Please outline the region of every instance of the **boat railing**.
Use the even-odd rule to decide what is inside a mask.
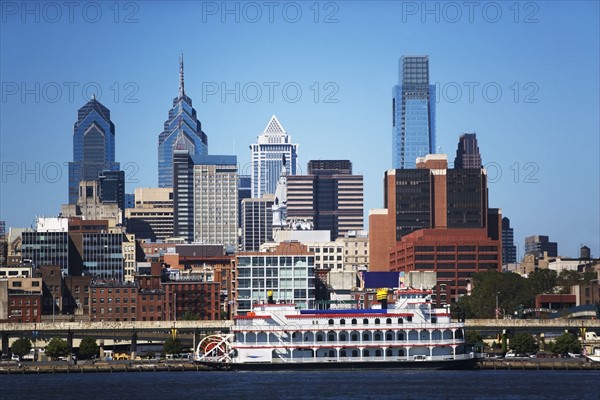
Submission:
[[[442,340],[391,340],[369,341],[318,341],[314,340],[302,341],[290,340],[262,341],[258,342],[254,341],[250,342],[236,342],[236,346],[269,347],[275,348],[279,347],[300,346],[323,347],[340,346],[355,347],[361,345],[365,345],[372,346],[376,345],[383,346],[404,346],[427,345],[459,345],[464,344],[464,339],[444,339]]]

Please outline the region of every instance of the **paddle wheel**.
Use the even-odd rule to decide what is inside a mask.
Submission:
[[[231,362],[231,353],[232,349],[230,340],[233,338],[233,334],[216,334],[207,336],[200,341],[196,349],[195,356],[195,360],[201,362]]]

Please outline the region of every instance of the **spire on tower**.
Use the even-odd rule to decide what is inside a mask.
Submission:
[[[179,97],[185,96],[184,85],[184,71],[183,52],[180,57],[179,80]]]

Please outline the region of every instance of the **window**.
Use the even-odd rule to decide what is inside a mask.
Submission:
[[[364,318],[363,321],[363,325],[368,325],[368,321],[369,322],[367,318]]]

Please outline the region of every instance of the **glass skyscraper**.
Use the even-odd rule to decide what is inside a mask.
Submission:
[[[119,171],[119,163],[115,163],[115,127],[110,118],[110,111],[94,97],[78,111],[78,120],[74,123],[73,146],[73,162],[69,162],[69,204],[76,204],[78,197],[79,181],[97,180],[103,170]]]
[[[393,169],[415,168],[416,158],[435,153],[435,85],[429,85],[429,56],[401,56],[399,63],[399,83],[393,87],[392,93],[393,97],[393,136],[392,151]]]
[[[179,91],[178,95],[173,101],[173,106],[170,110],[168,119],[164,124],[163,132],[159,134],[158,145],[158,184],[160,188],[169,187],[173,187],[173,155],[175,147],[187,149],[190,155],[206,155],[208,151],[207,135],[201,130],[201,124],[196,115],[196,111],[192,106],[192,100],[185,94],[184,87],[183,62],[183,55],[180,60]]]
[[[252,198],[260,198],[264,193],[274,194],[279,179],[283,164],[284,156],[288,167],[288,175],[296,175],[297,167],[297,154],[298,144],[291,143],[291,138],[283,128],[279,122],[275,115],[273,115],[264,131],[258,137],[258,143],[250,145],[252,156],[251,176],[252,182]]]

